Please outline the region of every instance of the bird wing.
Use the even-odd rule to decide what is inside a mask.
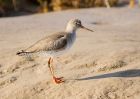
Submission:
[[[58,32],[60,33],[56,33],[52,35],[46,37],[40,40],[25,50],[23,51],[28,52],[32,52],[47,51],[57,51],[61,50],[66,47],[67,43],[67,38],[66,40],[67,34],[68,33],[62,32]]]

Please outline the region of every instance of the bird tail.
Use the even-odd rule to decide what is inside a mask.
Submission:
[[[21,56],[25,56],[31,54],[33,52],[27,52],[23,50],[19,51],[16,53],[16,55]]]

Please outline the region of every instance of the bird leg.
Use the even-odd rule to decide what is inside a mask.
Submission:
[[[48,66],[50,71],[53,78],[53,81],[57,84],[64,82],[63,77],[61,77],[57,78],[54,73],[54,69],[52,63],[53,63],[53,59],[50,57],[48,61]]]

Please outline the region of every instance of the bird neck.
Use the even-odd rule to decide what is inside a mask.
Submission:
[[[66,28],[66,32],[69,33],[76,33],[77,28],[68,24]]]

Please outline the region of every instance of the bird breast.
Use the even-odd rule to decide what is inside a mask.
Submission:
[[[71,48],[71,47],[76,39],[76,33],[75,32],[73,33],[69,33],[67,37],[67,49]]]

